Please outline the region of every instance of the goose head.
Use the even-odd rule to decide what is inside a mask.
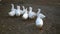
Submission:
[[[17,6],[17,9],[20,9],[20,6]]]
[[[39,7],[38,9],[39,13],[41,10]]]

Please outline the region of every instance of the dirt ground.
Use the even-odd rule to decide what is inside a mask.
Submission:
[[[29,6],[32,6],[34,11],[37,12],[37,10],[39,8],[43,9],[41,10],[41,13],[43,13],[47,17],[43,19],[44,20],[43,31],[41,32],[39,29],[36,28],[36,26],[35,26],[35,19],[33,19],[31,20],[31,19],[27,19],[27,20],[22,19],[22,17],[16,17],[15,15],[14,17],[11,17],[8,15],[8,13],[10,11],[11,7],[10,3],[4,3],[4,2],[2,4],[0,4],[0,34],[58,34],[60,32],[59,30],[60,30],[60,5],[58,0],[55,0],[55,1],[48,1],[46,0],[46,1],[37,1],[35,0],[35,1],[32,1],[32,2],[31,1],[27,3],[26,1],[25,3],[22,4],[19,4],[19,3],[15,3],[15,9],[17,5],[23,6],[24,5],[27,9]],[[30,2],[31,2],[31,3]]]

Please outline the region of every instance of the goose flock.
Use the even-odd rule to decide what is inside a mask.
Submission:
[[[39,7],[37,12],[36,14],[33,10],[32,12],[33,8],[31,7],[29,7],[29,11],[27,10],[28,9],[23,6],[22,5],[23,10],[22,11],[19,5],[17,5],[17,9],[14,8],[14,4],[11,4],[12,7],[10,12],[8,13],[10,17],[11,16],[16,16],[14,15],[19,16],[21,16],[21,14],[23,19],[28,19],[28,18],[32,19],[36,17],[36,19],[35,23],[37,27],[42,28],[43,24],[43,18],[47,17],[41,13],[41,9]]]

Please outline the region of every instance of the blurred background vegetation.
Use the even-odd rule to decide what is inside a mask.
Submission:
[[[60,0],[1,0],[0,3],[9,3],[7,4],[12,3],[24,4],[36,4],[47,5],[60,5]]]

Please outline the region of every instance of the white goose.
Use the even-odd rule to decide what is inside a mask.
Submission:
[[[24,18],[22,19],[27,19],[28,17],[28,12],[26,7],[25,12],[22,17]]]
[[[29,7],[29,18],[31,18],[31,19],[35,17],[36,15],[36,13],[32,11],[32,7]]]
[[[43,24],[43,20],[39,17],[41,16],[37,16],[36,22],[36,26],[39,28],[42,28]]]
[[[16,16],[20,16],[22,11],[20,8],[20,6],[17,6],[16,12]]]
[[[11,4],[12,7],[10,12],[8,13],[10,16],[14,16],[15,14],[16,9],[14,8],[14,4]]]
[[[39,28],[42,28],[43,24],[43,20],[42,19],[46,16],[41,13],[38,13],[42,10],[38,9],[37,16],[36,22],[36,26]]]

